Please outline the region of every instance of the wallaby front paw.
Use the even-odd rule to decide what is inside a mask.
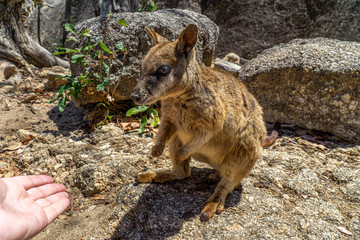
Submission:
[[[152,148],[152,149],[151,153],[153,157],[157,157],[161,155],[164,150],[164,146],[162,145],[154,145]]]

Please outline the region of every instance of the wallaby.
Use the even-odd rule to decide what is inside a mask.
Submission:
[[[135,103],[139,105],[151,104],[161,99],[161,120],[156,142],[152,149],[152,153],[154,157],[162,154],[164,147],[168,142],[170,157],[173,164],[172,171],[163,170],[140,173],[135,180],[139,182],[163,182],[187,178],[191,175],[189,165],[192,158],[209,164],[220,173],[221,179],[212,195],[207,201],[200,215],[200,219],[205,221],[212,217],[215,212],[219,213],[224,210],[224,205],[227,194],[233,190],[250,171],[258,158],[262,155],[262,144],[266,135],[266,130],[263,118],[262,108],[240,80],[224,71],[202,66],[197,61],[194,47],[197,41],[198,30],[196,25],[190,23],[181,33],[176,41],[170,41],[148,28],[145,28],[154,45],[142,61],[140,78],[131,96]]]

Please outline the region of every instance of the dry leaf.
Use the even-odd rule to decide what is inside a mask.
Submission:
[[[85,236],[79,236],[77,240],[81,240],[85,239]]]
[[[35,138],[33,135],[28,135],[24,141],[23,140],[22,144],[26,145],[32,140]]]
[[[22,143],[16,142],[18,143],[13,143],[9,146],[3,149],[3,151],[7,150],[10,151],[14,151],[18,149],[22,146]]]
[[[58,218],[58,219],[63,220],[68,218],[68,216],[61,214],[63,215],[59,215]]]
[[[99,194],[96,194],[92,196],[91,199],[98,200],[105,200],[105,197]]]
[[[306,146],[314,149],[324,150],[328,149],[326,147],[320,144],[310,142],[306,141],[300,139],[299,142],[304,145]]]
[[[121,122],[120,124],[124,131],[128,131],[133,130],[139,128],[141,127],[139,126],[141,126],[139,122],[134,122],[135,121],[131,122]]]
[[[353,235],[352,232],[351,232],[343,227],[339,226],[335,227],[341,232],[347,235],[352,236]]]
[[[37,94],[30,96],[26,98],[21,102],[23,103],[27,103],[31,101],[36,99],[38,96]]]

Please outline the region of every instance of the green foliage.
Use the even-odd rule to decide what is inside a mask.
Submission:
[[[158,112],[154,109],[149,107],[150,106],[138,106],[130,109],[126,112],[126,116],[128,117],[133,115],[147,111],[145,115],[141,118],[140,123],[141,127],[140,128],[140,133],[143,133],[148,122],[149,120],[150,122],[150,126],[155,127],[158,125],[159,121],[159,116]]]
[[[100,122],[96,125],[96,128],[100,128],[99,127],[108,123],[111,122],[112,118],[112,115],[110,115],[109,106],[108,106],[104,103],[100,103],[96,106],[99,107],[101,107],[102,106],[106,108],[107,109],[106,112],[106,116],[104,120]]]
[[[63,112],[65,109],[66,103],[69,97],[69,96],[74,95],[75,98],[78,98],[78,94],[79,94],[84,84],[88,82],[89,80],[86,75],[80,77],[70,76],[64,76],[59,78],[62,78],[67,79],[68,82],[66,84],[61,86],[58,91],[58,95],[53,99],[48,102],[52,103],[56,101],[56,100],[60,98],[58,105],[59,112]]]
[[[141,0],[140,3],[140,7],[138,9],[139,12],[143,12],[144,11],[149,12],[156,11],[158,8],[153,0]]]
[[[105,32],[103,39],[98,39],[95,41],[91,41],[91,35],[88,28],[84,30],[79,34],[72,23],[65,23],[65,29],[68,33],[68,36],[63,46],[57,44],[56,51],[53,55],[67,55],[72,63],[78,63],[85,67],[88,71],[85,73],[78,76],[64,76],[60,78],[67,79],[67,84],[59,88],[57,96],[49,102],[53,103],[59,98],[58,108],[60,112],[64,111],[67,101],[72,94],[76,99],[84,87],[94,86],[97,91],[103,91],[108,94],[109,79],[112,77],[110,71],[112,64],[114,58],[119,54],[125,53],[126,49],[121,42],[116,43],[114,47],[111,48],[106,45],[106,38],[108,33],[107,26],[111,17],[111,13],[104,28]],[[65,47],[71,41],[78,43],[72,45],[79,45],[82,46],[77,48],[73,47]],[[126,27],[128,25],[124,19],[120,19],[117,23]],[[95,42],[95,44],[90,44],[90,42]]]

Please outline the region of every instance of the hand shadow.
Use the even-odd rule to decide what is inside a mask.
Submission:
[[[121,189],[113,214],[122,217],[110,239],[165,239],[180,232],[183,224],[187,221],[191,221],[195,218],[198,218],[201,211],[206,201],[211,195],[220,179],[215,173],[214,169],[206,169],[192,168],[192,174],[190,178],[183,180],[170,182],[162,184],[150,183],[152,184],[142,184],[132,183],[125,186]],[[240,201],[243,188],[239,188],[228,194],[225,205],[225,209],[237,205]],[[214,218],[218,217],[215,214]]]

